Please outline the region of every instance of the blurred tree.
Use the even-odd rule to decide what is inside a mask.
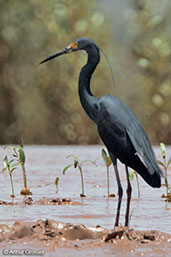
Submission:
[[[33,0],[28,1],[16,0],[0,1],[0,66],[0,127],[1,131],[0,138],[0,143],[17,143],[20,137],[24,138],[25,143],[63,144],[70,143],[98,143],[98,138],[95,127],[81,109],[77,93],[77,83],[79,71],[85,61],[85,57],[81,54],[71,56],[46,65],[38,66],[39,61],[46,56],[64,47],[78,37],[83,36],[93,37],[102,47],[105,43],[103,39],[108,34],[104,21],[104,17],[100,9],[96,5],[96,1],[85,0],[81,1],[67,0],[62,0],[58,1],[54,0],[49,1]],[[93,89],[97,95],[107,79],[106,71],[102,72],[102,65],[98,70],[95,80],[97,86]],[[98,73],[100,73],[100,79],[98,79]]]
[[[133,20],[137,27],[135,31],[134,41],[132,45],[133,54],[137,58],[139,67],[144,74],[143,82],[146,93],[147,91],[146,104],[146,116],[145,125],[151,137],[153,142],[166,142],[167,144],[171,144],[171,72],[171,35],[170,31],[171,17],[171,2],[167,1],[163,2],[159,1],[139,0],[134,0],[133,3],[134,11],[131,13],[134,18]]]
[[[14,124],[16,119],[15,112],[15,93],[13,89],[12,87],[11,89],[11,76],[12,70],[11,70],[9,65],[8,64],[10,57],[10,51],[4,40],[0,36],[0,89],[0,132],[1,130],[0,137],[0,141],[1,143],[5,143],[8,138],[9,137],[13,137],[16,139],[17,135],[16,137],[15,129],[13,125]],[[8,133],[6,129],[6,128],[8,128]]]

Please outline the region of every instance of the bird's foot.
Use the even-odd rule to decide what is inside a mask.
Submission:
[[[129,237],[129,232],[133,231],[134,230],[128,227],[119,226],[115,226],[115,228],[103,236],[103,241],[106,242],[107,242],[114,239],[121,239],[125,237],[125,235],[128,239]]]
[[[116,227],[112,230],[106,233],[103,237],[103,241],[106,242],[111,242],[115,243],[117,239],[124,240],[137,241],[143,243],[148,243],[148,242],[156,240],[156,231],[150,230],[152,231],[134,231],[132,228],[126,227],[119,226],[121,227]]]

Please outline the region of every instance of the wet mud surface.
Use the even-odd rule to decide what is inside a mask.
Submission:
[[[2,252],[6,253],[16,249],[20,254],[23,251],[37,251],[35,255],[55,256],[54,252],[62,254],[56,256],[134,256],[153,256],[157,253],[157,256],[169,256],[171,249],[171,235],[157,231],[135,231],[132,229],[124,227],[117,227],[113,230],[110,231],[102,227],[98,226],[95,227],[82,225],[74,225],[70,223],[65,223],[46,219],[48,220],[40,220],[36,222],[16,222],[12,225],[0,224],[0,241]]]
[[[120,221],[120,227],[113,230],[114,219],[117,203],[117,188],[112,167],[110,169],[110,193],[112,197],[108,198],[107,193],[106,169],[102,160],[100,157],[102,146],[49,146],[25,146],[26,160],[26,166],[28,185],[33,195],[28,197],[24,197],[20,195],[20,191],[23,186],[22,174],[20,170],[16,170],[13,175],[14,179],[15,197],[12,202],[10,197],[11,191],[8,174],[1,174],[0,217],[0,247],[1,255],[13,255],[8,251],[17,250],[22,252],[16,252],[15,256],[27,255],[38,256],[131,256],[171,256],[171,204],[160,197],[165,192],[165,188],[155,189],[151,188],[139,177],[141,198],[139,200],[137,196],[137,190],[136,179],[132,182],[133,192],[131,206],[131,214],[130,229],[122,227],[124,221],[126,202],[126,193],[124,192]],[[80,160],[93,160],[97,159],[97,167],[88,163],[83,166],[83,170],[85,185],[85,198],[80,198],[81,188],[81,184],[79,171],[73,168],[67,171],[65,176],[62,173],[63,168],[73,162],[65,157],[70,154],[76,154]],[[124,166],[119,163],[119,170],[123,187],[126,191],[126,182]],[[58,192],[56,193],[55,180],[59,176]],[[157,158],[161,159],[159,148],[155,148]],[[0,155],[4,156],[6,153],[1,146],[0,151]],[[169,184],[171,181],[171,169],[168,173]],[[168,153],[168,158],[171,154],[171,149],[169,146]],[[2,160],[0,166],[3,167]],[[31,252],[24,252],[27,250]]]
[[[22,202],[16,201],[4,201],[0,200],[0,205],[14,205],[12,206],[19,205],[24,205],[22,204],[29,205],[81,205],[82,203],[80,202],[72,201],[72,199],[68,198],[62,198],[64,199],[56,198],[47,198],[43,197],[43,198],[36,201],[33,200],[32,197],[26,197]]]

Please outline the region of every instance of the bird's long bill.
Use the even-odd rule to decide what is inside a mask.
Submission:
[[[41,64],[55,58],[59,56],[70,52],[72,50],[70,49],[67,47],[65,48],[50,56],[45,59],[38,64]]]
[[[45,59],[38,64],[41,64],[57,57],[61,55],[69,53],[73,51],[73,50],[77,50],[78,48],[78,44],[76,43],[72,43],[66,47],[65,48],[50,56]]]

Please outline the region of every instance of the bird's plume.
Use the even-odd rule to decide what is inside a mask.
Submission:
[[[128,83],[128,80],[126,78],[114,62],[102,49],[101,47],[100,49],[106,59],[109,66],[110,71],[112,79],[113,84],[115,87],[115,82],[112,69],[111,64],[111,62],[114,64],[115,68],[120,75],[124,81],[124,82]]]

